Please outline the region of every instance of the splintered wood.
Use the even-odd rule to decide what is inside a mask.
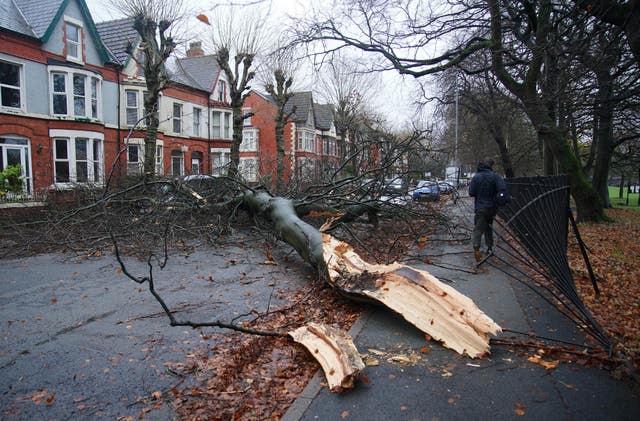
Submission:
[[[294,340],[307,348],[312,355],[320,364],[324,372],[331,391],[338,392],[348,388],[353,388],[356,379],[365,366],[356,348],[348,334],[329,326],[314,323],[310,323],[288,333]]]
[[[331,283],[346,293],[369,298],[379,302],[401,315],[409,322],[447,347],[463,355],[467,355],[473,358],[482,357],[489,353],[489,334],[497,334],[502,328],[479,309],[472,300],[442,282],[426,271],[416,269],[406,265],[395,263],[388,265],[371,264],[366,262],[347,244],[338,240],[327,234],[323,234],[323,253]]]

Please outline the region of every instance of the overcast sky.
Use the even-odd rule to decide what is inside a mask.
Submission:
[[[379,86],[376,93],[373,97],[372,107],[379,112],[397,129],[404,127],[408,121],[413,121],[415,109],[411,104],[411,80],[404,81],[402,77],[395,72],[385,72],[380,78]],[[194,18],[189,21],[188,25],[194,32],[191,36],[206,42],[209,37],[207,26],[194,19],[199,12],[210,16],[214,7],[226,7],[221,5],[227,5],[250,4],[250,8],[257,0],[185,0],[186,4]],[[265,10],[265,16],[282,26],[288,16],[302,17],[309,13],[310,0],[264,0],[259,6]],[[109,6],[108,0],[85,0],[96,22],[117,19],[122,17],[114,8]],[[298,79],[313,80],[309,73],[314,71],[310,69]],[[325,3],[329,7],[332,0],[315,0],[314,3],[319,4]],[[313,86],[307,86],[303,83],[299,88],[304,89],[313,89]],[[182,46],[183,53],[187,46]],[[256,85],[257,90],[262,88]]]

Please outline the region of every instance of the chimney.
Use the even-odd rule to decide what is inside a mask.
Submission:
[[[202,48],[201,41],[197,41],[189,43],[189,48],[186,52],[186,56],[189,57],[199,57],[204,55],[204,52]]]

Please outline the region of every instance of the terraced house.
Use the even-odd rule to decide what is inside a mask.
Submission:
[[[21,187],[24,195],[53,190],[64,190],[79,185],[102,185],[109,173],[121,176],[139,173],[144,155],[144,106],[145,84],[138,63],[143,57],[135,56],[135,61],[127,51],[137,54],[139,39],[129,19],[95,24],[83,0],[0,0],[0,171],[19,166],[23,182]],[[231,133],[231,120],[226,81],[213,56],[204,55],[198,43],[193,43],[185,58],[176,60],[170,74],[171,83],[162,93],[159,105],[160,125],[156,149],[156,168],[159,174],[180,175],[191,173],[221,173],[229,157]]]

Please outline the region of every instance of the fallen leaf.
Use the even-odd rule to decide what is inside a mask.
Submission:
[[[350,415],[349,411],[343,411],[341,414],[341,418],[346,418],[350,416]]]
[[[151,393],[151,395],[154,399],[159,400],[162,398],[162,392],[160,391],[155,391]]]
[[[209,20],[207,16],[203,14],[198,14],[196,17],[198,20],[208,25],[210,25],[210,24]]]
[[[559,364],[559,360],[550,361],[546,361],[541,358],[537,355],[528,358],[528,361],[539,365],[544,367],[544,368],[548,370],[555,369],[558,365]]]
[[[369,352],[374,354],[377,355],[381,356],[386,354],[382,351],[375,349],[369,348],[368,351]]]
[[[369,358],[365,360],[365,365],[370,366],[379,366],[379,360],[373,358]]]
[[[403,411],[409,410],[408,409],[408,407],[404,405],[402,405],[401,407],[400,405],[400,410]]]
[[[525,415],[525,411],[520,409],[516,409],[515,411],[514,409],[514,413],[519,416],[523,416]]]
[[[420,351],[422,354],[426,354],[429,353],[430,349],[429,347],[422,347],[420,350]]]
[[[51,303],[55,304],[56,302],[57,304],[58,299],[56,297],[52,297],[54,298],[51,298]]]

